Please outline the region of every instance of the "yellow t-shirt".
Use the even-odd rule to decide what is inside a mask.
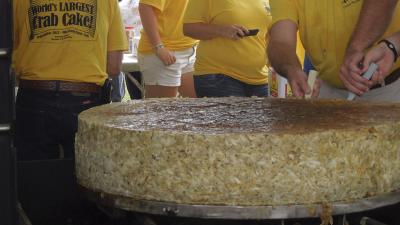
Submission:
[[[200,41],[197,52],[195,67],[195,75],[200,75],[220,73],[231,77],[248,84],[257,85],[266,84],[268,80],[267,75],[266,34],[271,21],[269,10],[269,5],[267,0],[190,0],[184,19],[184,23],[201,23],[210,24],[241,25],[249,29],[259,29],[259,33],[256,36],[246,37],[236,41],[224,38],[215,38],[211,40]]]
[[[332,85],[340,88],[344,87],[339,77],[339,71],[342,64],[347,46],[357,22],[361,9],[363,1],[361,0],[346,1],[338,0],[270,0],[272,15],[274,24],[278,21],[288,19],[298,24],[300,35],[303,45],[313,64],[319,72],[321,78]],[[400,6],[398,6],[394,15],[393,21],[386,32],[384,37],[389,35],[394,32],[400,30]],[[395,67],[400,68],[400,60]]]
[[[149,5],[157,9],[156,14],[158,25],[158,31],[164,46],[170,50],[177,51],[184,50],[193,47],[197,41],[191,38],[184,36],[183,31],[183,17],[189,0],[140,0],[140,3],[143,4]],[[150,42],[146,33],[143,29],[141,32],[141,38],[139,42],[138,52],[142,54],[148,54],[154,52],[154,46]]]
[[[74,82],[87,82],[102,85],[107,76],[106,69],[108,51],[126,50],[128,46],[120,13],[117,0],[98,1],[88,0],[18,0],[13,2],[14,22],[14,41],[13,66],[19,78],[29,80],[60,80]]]

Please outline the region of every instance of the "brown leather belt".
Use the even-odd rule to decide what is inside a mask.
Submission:
[[[101,89],[102,88],[98,85],[92,83],[78,82],[56,81],[51,81],[31,80],[20,80],[19,84],[19,88],[33,90],[53,91],[55,92],[59,91],[60,92],[69,92],[90,93],[100,93]]]
[[[399,68],[395,70],[385,78],[385,85],[388,85],[396,81],[400,78],[400,68]],[[377,84],[370,88],[372,89],[370,90],[382,87],[381,84]]]

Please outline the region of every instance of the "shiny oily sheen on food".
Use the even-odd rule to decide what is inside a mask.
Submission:
[[[89,189],[139,200],[151,200],[184,204],[196,204],[241,206],[311,204],[325,202],[350,201],[391,192],[400,189],[400,105],[387,103],[371,103],[324,100],[296,100],[253,98],[232,98],[178,99],[158,99],[114,104],[97,107],[84,112],[79,117],[79,126],[76,138],[76,170],[79,184]]]

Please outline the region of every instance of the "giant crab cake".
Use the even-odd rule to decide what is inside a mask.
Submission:
[[[349,201],[390,192],[400,189],[400,106],[395,104],[317,100],[313,101],[253,98],[206,98],[202,99],[158,99],[100,106],[83,112],[79,117],[79,127],[76,138],[76,172],[79,184],[88,189],[108,194],[140,200],[150,200],[183,204],[229,205],[249,206],[268,205],[309,204],[324,202]]]

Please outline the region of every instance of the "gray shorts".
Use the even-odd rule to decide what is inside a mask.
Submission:
[[[400,78],[398,80],[388,85],[379,88],[373,89],[367,92],[363,95],[355,98],[355,101],[369,101],[392,102],[400,102]],[[325,82],[322,82],[319,98],[324,99],[347,99],[348,91],[343,89],[339,89],[334,87],[330,85]]]

